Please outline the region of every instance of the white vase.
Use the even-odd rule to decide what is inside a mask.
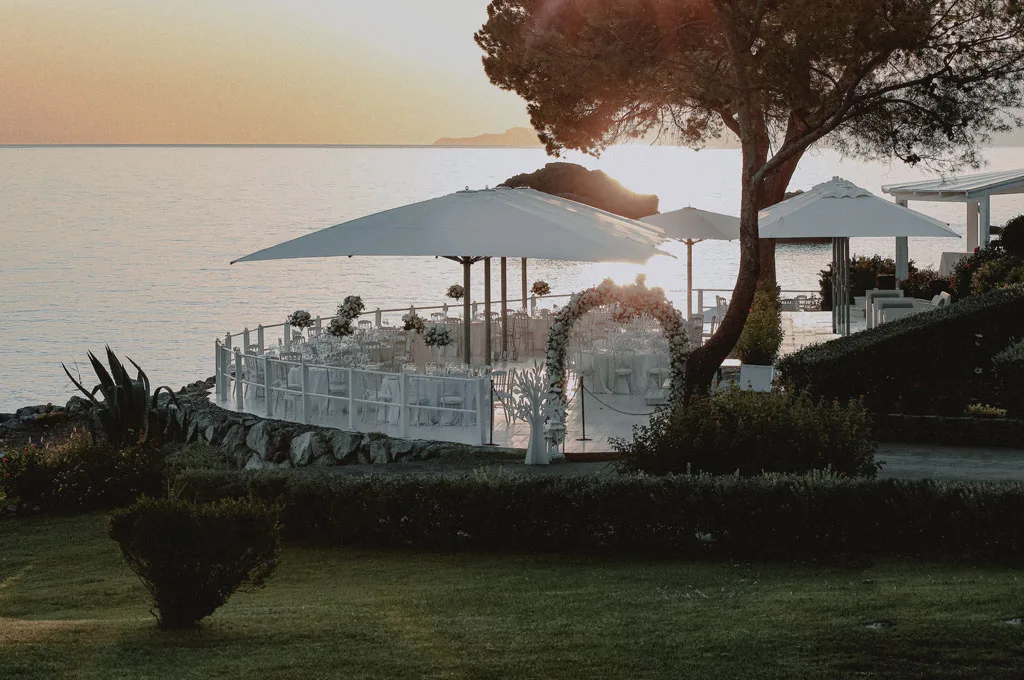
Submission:
[[[550,455],[547,449],[547,444],[545,438],[543,416],[529,419],[530,427],[530,438],[525,461],[526,465],[546,465],[550,463]]]

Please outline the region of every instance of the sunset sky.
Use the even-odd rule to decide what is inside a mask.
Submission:
[[[131,143],[429,143],[441,136],[466,136],[529,124],[520,98],[488,84],[472,34],[485,20],[487,0],[0,0],[0,144]]]

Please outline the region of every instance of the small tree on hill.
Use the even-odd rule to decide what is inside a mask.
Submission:
[[[742,151],[740,269],[728,313],[709,342],[690,355],[687,392],[705,387],[740,335],[764,264],[767,284],[774,285],[774,257],[767,247],[759,256],[757,210],[781,200],[802,154],[825,137],[844,154],[867,158],[895,156],[909,163],[975,164],[977,147],[992,134],[1021,122],[1007,110],[1024,104],[1024,3],[1017,0],[541,0],[491,0],[487,22],[476,35],[490,81],[525,98],[533,126],[551,154],[570,147],[594,154],[616,140],[667,129],[684,143],[696,146],[729,130],[739,138]]]

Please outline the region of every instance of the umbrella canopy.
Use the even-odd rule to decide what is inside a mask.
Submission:
[[[740,224],[739,218],[727,215],[701,210],[691,207],[686,207],[674,211],[655,214],[642,218],[642,222],[660,227],[664,231],[667,238],[683,241],[718,240],[734,240],[739,238]]]
[[[738,218],[732,216],[700,210],[692,207],[686,207],[678,210],[643,217],[641,221],[661,228],[668,238],[682,241],[687,246],[687,315],[692,314],[692,292],[693,288],[692,265],[692,246],[704,240],[734,240],[739,238],[740,222]],[[703,315],[703,309],[697,312]]]
[[[842,178],[836,177],[829,181],[817,185],[808,191],[759,211],[759,234],[760,238],[885,237],[960,237],[943,222],[876,196],[870,192]]]
[[[817,185],[810,190],[760,211],[758,217],[760,238],[788,238],[831,237],[833,241],[832,283],[833,289],[833,330],[843,335],[850,333],[850,305],[838,303],[847,300],[849,283],[849,237],[896,237],[898,242],[907,237],[960,237],[943,222],[878,197],[866,190],[844,179],[835,176],[832,180]],[[897,272],[900,267],[899,247],[897,257]]]
[[[462,191],[359,218],[314,232],[245,256],[233,262],[315,257],[366,255],[391,256],[446,256],[471,255],[475,257],[501,256],[583,261],[616,261],[640,263],[661,252],[655,248],[667,238],[660,229],[579,203],[528,189],[500,188]]]
[[[656,248],[667,238],[661,229],[575,202],[533,190],[498,187],[494,189],[467,190],[373,214],[320,230],[247,255],[232,262],[361,255],[390,256],[440,256],[460,262],[464,268],[464,360],[469,364],[470,326],[470,265],[486,257],[499,256],[523,257],[578,261],[618,261],[643,263],[656,254],[666,254]],[[490,363],[490,315],[486,314],[488,357]]]

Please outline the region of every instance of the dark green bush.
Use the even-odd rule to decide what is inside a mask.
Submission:
[[[1019,258],[1024,258],[1024,215],[1019,215],[1006,222],[1002,230],[999,241],[1005,251],[1010,254]]]
[[[974,273],[971,279],[971,295],[979,295],[1017,283],[1024,283],[1024,261],[1014,256],[1007,254],[1000,258],[990,260],[982,264]]]
[[[743,363],[762,365],[772,365],[778,355],[783,338],[781,323],[781,307],[779,301],[779,290],[773,291],[758,290],[755,294],[752,307],[735,348],[735,353]]]
[[[409,549],[571,553],[575,552],[743,560],[786,560],[829,559],[843,554],[1020,563],[1024,544],[1024,483],[992,484],[886,480],[882,481],[772,475],[760,477],[607,475],[580,477],[497,474],[456,477],[403,475],[353,477],[327,473],[186,472],[188,492],[200,499],[255,496],[282,507],[283,532],[288,538],[332,545]]]
[[[863,296],[866,290],[875,289],[877,280],[880,275],[895,275],[895,262],[893,258],[884,258],[879,255],[869,256],[858,256],[850,259],[850,290],[848,304],[853,304],[855,296]],[[830,311],[832,307],[832,264],[820,271],[819,278],[820,293],[822,298],[822,311]],[[912,260],[908,264],[908,270],[911,275],[915,274],[917,270]]]
[[[3,454],[1,488],[9,503],[50,512],[74,512],[123,506],[132,503],[141,495],[160,493],[164,481],[162,456],[157,450],[144,446],[128,446],[118,452],[104,443],[97,444],[88,433],[76,432],[65,442],[44,447],[29,446]]]
[[[221,470],[236,469],[235,465],[229,460],[221,448],[199,441],[178,446],[166,453],[164,460],[167,471],[172,477],[185,470]]]
[[[118,543],[124,558],[150,592],[159,627],[169,629],[191,627],[223,605],[235,591],[258,589],[276,568],[279,552],[279,534],[275,512],[265,504],[249,499],[226,499],[207,504],[198,504],[185,500],[167,498],[158,500],[144,499],[132,506],[114,513],[109,522],[109,536]]]
[[[909,274],[908,278],[901,283],[901,287],[906,297],[925,299],[930,299],[943,292],[948,292],[950,288],[949,279],[940,275],[933,269],[928,268],[915,271]]]
[[[972,290],[972,281],[975,274],[986,263],[1004,258],[1005,252],[999,242],[995,242],[961,258],[954,266],[950,278],[950,292],[954,301],[968,297],[975,293]]]
[[[1019,417],[1024,416],[1024,341],[1018,341],[1011,344],[1005,349],[994,356],[992,360],[993,367],[1000,389],[1000,399],[1007,409],[1010,416]]]
[[[991,358],[1014,338],[1024,337],[1024,286],[1012,286],[980,296],[973,296],[946,307],[900,319],[842,338],[805,348],[783,358],[778,364],[781,383],[788,388],[806,391],[816,397],[843,401],[862,397],[869,411],[875,413],[904,413],[961,416],[970,403],[990,403],[995,386],[991,373]]]
[[[805,394],[776,391],[764,393],[733,389],[688,401],[685,406],[660,412],[646,425],[635,426],[632,440],[613,440],[613,447],[627,457],[627,467],[651,474],[696,473],[755,475],[765,472],[798,473],[828,469],[847,476],[872,476],[877,472],[872,459],[875,447],[865,410],[857,401],[847,405],[818,403]]]

